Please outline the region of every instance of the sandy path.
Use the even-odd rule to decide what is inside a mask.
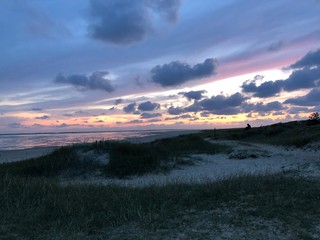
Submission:
[[[164,185],[165,184],[179,182],[197,182],[217,180],[236,175],[250,173],[250,174],[273,173],[291,170],[303,170],[302,174],[312,175],[316,176],[320,176],[320,156],[319,151],[308,151],[300,149],[289,149],[269,145],[246,143],[235,141],[220,141],[210,141],[216,143],[225,144],[233,147],[234,151],[230,154],[207,155],[209,154],[195,154],[190,156],[196,164],[192,165],[186,165],[176,169],[171,170],[169,174],[149,174],[142,176],[135,176],[128,179],[108,179],[96,177],[87,178],[85,180],[77,179],[73,181],[77,183],[100,184],[113,184],[129,186]],[[306,170],[312,170],[310,174]]]

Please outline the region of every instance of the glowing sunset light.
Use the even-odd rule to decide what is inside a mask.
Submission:
[[[0,49],[0,133],[80,131],[142,129],[192,129],[242,127],[250,122],[252,126],[257,126],[286,121],[306,119],[311,112],[320,111],[320,5],[314,1],[298,1],[293,4],[291,0],[257,2],[248,0],[218,1],[184,1],[178,0],[166,1],[165,7],[145,1],[134,1],[122,0],[127,4],[120,4],[118,0],[47,1],[17,1],[3,0],[0,11]],[[156,4],[159,0],[150,0]]]

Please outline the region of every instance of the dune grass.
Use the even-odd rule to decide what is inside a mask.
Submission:
[[[114,186],[89,186],[83,185],[61,186],[53,181],[40,178],[23,178],[8,176],[0,178],[0,235],[5,239],[98,239],[112,235],[115,239],[130,238],[131,231],[117,232],[123,226],[132,226],[134,232],[145,231],[154,234],[159,240],[164,236],[158,230],[173,232],[178,229],[188,228],[188,220],[181,219],[194,219],[201,213],[212,212],[203,219],[195,219],[201,221],[207,221],[213,231],[218,231],[218,227],[222,224],[227,224],[231,226],[246,226],[246,219],[250,218],[279,221],[290,229],[296,238],[311,236],[314,225],[320,218],[320,181],[293,178],[280,174],[275,175],[255,176],[245,175],[215,182],[188,184],[173,184],[165,186],[154,186],[139,188],[133,188]]]
[[[252,142],[263,143],[285,146],[303,147],[310,143],[320,141],[320,124],[310,124],[310,121],[297,121],[293,122],[285,123],[280,123],[268,126],[253,128],[249,130],[241,129],[226,129],[208,130],[204,131],[199,135],[202,137],[207,137],[216,140],[236,140]]]
[[[149,172],[169,170],[172,162],[180,163],[185,154],[200,153],[214,154],[231,151],[228,147],[208,142],[203,138],[241,140],[295,146],[304,146],[305,142],[311,142],[319,136],[319,125],[306,126],[285,125],[281,124],[262,128],[254,128],[248,131],[242,129],[202,131],[203,133],[158,140],[150,143],[137,144],[122,142],[98,142],[61,148],[44,157],[0,165],[0,239],[149,239],[178,238],[183,231],[191,239],[213,239],[224,231],[222,226],[227,226],[228,231],[241,228],[246,231],[256,223],[261,222],[265,223],[272,222],[278,225],[281,231],[275,234],[287,234],[289,239],[317,239],[320,235],[318,227],[320,216],[320,181],[316,179],[309,179],[294,177],[284,173],[278,174],[268,174],[260,176],[246,175],[238,176],[214,182],[183,184],[179,183],[162,186],[154,186],[134,188],[111,185],[106,186],[82,185],[61,186],[54,178],[66,170],[81,174],[101,168],[109,175],[122,177]],[[109,154],[111,160],[107,166],[98,165],[90,158],[79,157],[79,151]],[[265,234],[270,234],[267,224],[261,224],[253,233],[262,232],[260,238],[252,239],[264,239]],[[297,132],[301,140],[295,143]]]
[[[52,153],[45,156],[40,157],[22,161],[6,163],[0,165],[0,175],[3,176],[9,174],[17,176],[28,177],[54,177],[64,172],[68,171],[72,174],[82,174],[91,170],[97,167],[94,162],[94,159],[81,157],[77,152],[80,148],[77,146],[69,146],[67,147],[63,147],[56,150]]]
[[[184,163],[183,157],[187,154],[194,153],[203,153],[214,154],[231,151],[229,147],[219,144],[212,144],[196,135],[185,135],[176,137],[158,140],[148,143],[137,143],[106,141],[101,141],[90,144],[83,144],[63,147],[46,156],[18,162],[7,163],[0,165],[0,175],[10,174],[15,176],[36,177],[56,177],[66,172],[72,175],[82,175],[87,172],[97,170],[101,170],[109,177],[111,176],[123,178],[131,175],[141,175],[146,173],[155,172],[168,171],[177,165]],[[109,153],[109,162],[107,166],[103,166],[97,163],[91,158],[81,153],[92,151],[98,154]]]

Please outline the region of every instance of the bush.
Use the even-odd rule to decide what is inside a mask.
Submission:
[[[319,113],[317,112],[312,113],[309,117],[309,120],[314,121],[320,121]]]
[[[123,177],[129,175],[139,175],[157,170],[161,167],[161,156],[155,148],[141,144],[135,144],[126,142],[124,143],[120,143],[116,145],[111,149],[110,154],[110,160],[107,166],[107,174],[115,175],[119,177]]]

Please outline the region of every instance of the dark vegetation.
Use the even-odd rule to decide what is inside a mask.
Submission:
[[[301,147],[309,143],[320,139],[320,125],[303,122],[282,123],[248,130],[240,129],[208,130],[197,134],[181,136],[174,138],[158,140],[150,143],[136,144],[124,142],[102,142],[64,147],[47,156],[24,161],[0,165],[0,239],[152,239],[175,238],[184,231],[190,238],[209,239],[207,232],[211,231],[216,238],[221,232],[219,226],[226,225],[231,229],[240,228],[247,229],[259,221],[271,221],[283,228],[283,232],[290,234],[290,239],[318,239],[320,232],[315,227],[320,218],[320,181],[315,178],[311,179],[295,177],[285,173],[259,176],[243,175],[215,182],[184,184],[172,184],[164,186],[153,186],[137,188],[123,187],[112,185],[105,186],[83,185],[62,185],[54,178],[67,170],[77,176],[100,168],[109,176],[124,177],[130,175],[158,171],[167,171],[176,164],[184,164],[184,155],[191,153],[205,153],[212,154],[231,151],[226,146],[210,143],[203,138],[249,141]],[[110,155],[110,161],[107,166],[99,164],[89,155],[80,158],[81,152],[91,152]],[[263,230],[265,234],[269,232],[268,225],[260,225],[258,231]],[[206,233],[199,227],[207,226]],[[199,228],[199,232],[193,232]]]
[[[0,182],[0,233],[1,239],[109,239],[108,237],[115,239],[131,239],[129,234],[145,232],[158,233],[157,239],[163,239],[163,233],[166,229],[172,232],[181,227],[185,231],[196,226],[188,226],[190,219],[202,222],[206,221],[210,226],[209,230],[218,230],[218,224],[227,224],[234,227],[238,226],[246,227],[246,219],[253,218],[259,220],[274,220],[288,227],[294,233],[294,239],[312,239],[313,222],[320,219],[320,182],[288,177],[281,175],[249,176],[241,176],[212,183],[192,184],[177,184],[160,187],[153,186],[141,188],[133,188],[114,186],[89,186],[83,185],[61,186],[52,181],[39,178],[4,177]],[[127,226],[133,224],[135,231],[128,229],[125,236],[123,232],[110,236],[111,232],[121,226]],[[197,218],[197,213],[209,212],[213,213]],[[224,214],[218,214],[219,211],[228,211]]]
[[[286,123],[279,123],[268,126],[263,126],[255,128],[251,128],[250,130],[240,129],[229,129],[207,130],[202,132],[200,136],[209,138],[215,140],[235,140],[251,142],[259,143],[263,143],[277,145],[292,147],[303,147],[310,143],[315,142],[320,140],[320,124],[313,124],[313,120],[308,120],[306,121],[297,121]]]
[[[98,141],[92,144],[75,145],[61,148],[46,156],[41,157],[24,161],[9,163],[1,165],[0,170],[0,175],[10,174],[15,176],[36,177],[42,176],[45,177],[55,177],[67,171],[73,175],[81,175],[85,172],[92,171],[96,169],[101,169],[108,176],[120,177],[121,178],[132,175],[141,175],[150,172],[168,171],[173,167],[178,165],[185,164],[184,159],[184,155],[192,153],[202,153],[215,154],[225,152],[229,152],[230,148],[226,146],[218,144],[212,144],[198,136],[194,135],[185,135],[173,138],[163,139],[148,143],[143,143],[137,144],[126,142]],[[105,166],[95,162],[92,157],[81,157],[79,152],[87,152],[92,151],[100,154],[109,153],[109,163]]]

